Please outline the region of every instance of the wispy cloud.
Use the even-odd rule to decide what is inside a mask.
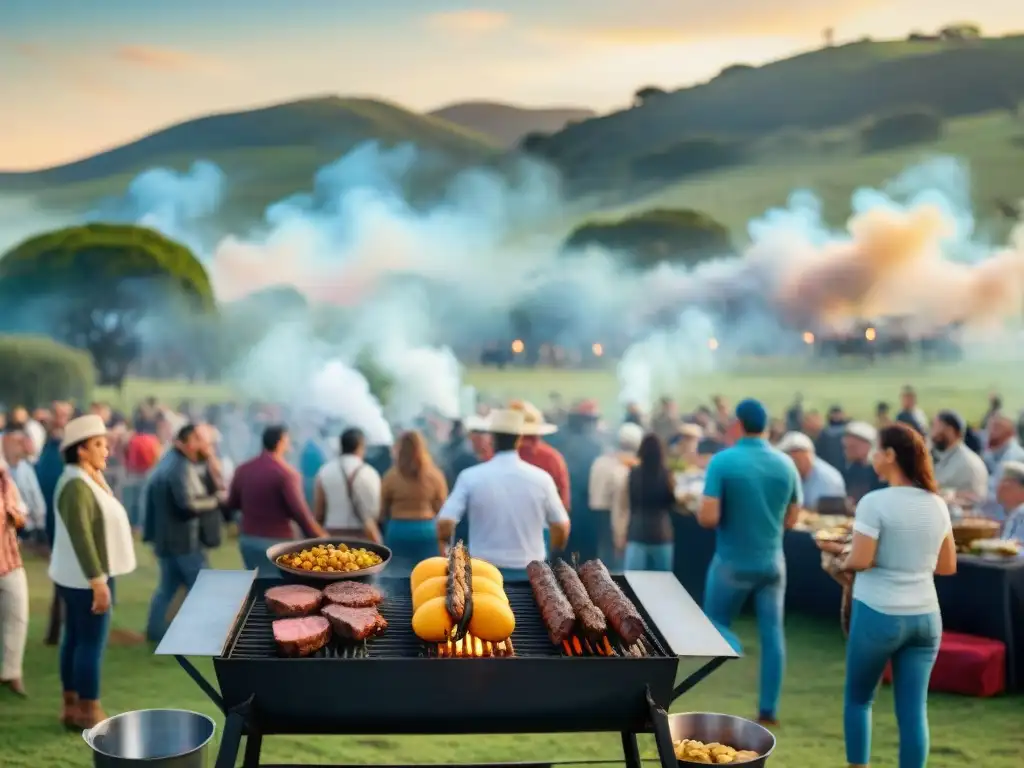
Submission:
[[[47,70],[73,87],[94,97],[109,101],[118,101],[123,95],[122,91],[99,72],[99,61],[94,57],[79,55],[41,43],[15,41],[2,45],[17,56],[39,67]]]
[[[112,57],[118,62],[150,70],[169,72],[194,71],[212,72],[224,70],[223,62],[211,57],[177,49],[143,45],[122,45],[113,50]]]
[[[492,32],[507,27],[511,21],[510,15],[499,11],[483,9],[466,9],[457,11],[432,13],[426,17],[427,25],[444,32],[463,34]]]
[[[682,44],[719,38],[773,37],[801,37],[815,34],[881,4],[884,0],[840,0],[835,4],[823,4],[818,0],[789,0],[781,7],[759,0],[719,0],[715,3],[696,6],[692,3],[675,0],[651,0],[642,14],[597,13],[592,19],[566,26],[556,25],[534,27],[532,34],[537,39],[552,43],[579,43],[597,46],[636,46]]]

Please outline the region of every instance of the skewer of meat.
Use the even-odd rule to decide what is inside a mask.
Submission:
[[[543,561],[533,561],[527,565],[527,575],[544,623],[553,644],[560,646],[571,636],[576,623],[576,616],[570,603],[560,588],[551,567]]]
[[[644,623],[636,608],[613,580],[607,569],[601,560],[589,560],[579,567],[579,576],[591,600],[603,613],[614,630],[628,646],[638,641],[644,634]]]
[[[552,570],[557,581],[573,610],[580,626],[584,633],[591,636],[605,635],[607,629],[606,617],[598,607],[594,604],[576,571],[565,561],[559,559],[554,562]]]

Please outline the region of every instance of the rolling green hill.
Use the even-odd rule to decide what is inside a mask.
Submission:
[[[593,118],[596,113],[589,109],[567,107],[529,108],[494,102],[475,101],[453,104],[431,112],[430,115],[490,137],[502,146],[513,147],[525,136],[534,132],[549,133],[562,130],[569,124]]]
[[[213,115],[181,123],[111,150],[66,165],[25,173],[0,173],[0,192],[18,192],[38,195],[42,204],[54,207],[79,207],[84,202],[121,191],[130,179],[144,169],[159,166],[182,170],[202,158],[218,164],[235,182],[231,203],[237,208],[260,212],[266,204],[309,186],[316,170],[365,140],[377,140],[388,146],[411,141],[424,150],[433,150],[460,167],[493,157],[499,149],[489,138],[438,118],[414,113],[393,104],[369,99],[329,97],[292,102],[253,110]]]
[[[712,136],[746,140],[794,130],[817,132],[855,124],[868,118],[914,107],[928,108],[949,119],[1002,109],[1015,110],[1024,100],[1024,35],[956,42],[934,40],[877,42],[868,41],[818,50],[758,67],[732,66],[707,83],[650,97],[638,106],[576,124],[547,138],[537,149],[571,176],[604,181],[619,179],[632,161],[687,137]]]

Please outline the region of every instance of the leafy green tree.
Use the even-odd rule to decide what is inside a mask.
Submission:
[[[19,331],[45,332],[68,345],[91,352],[102,385],[121,385],[132,363],[140,356],[146,322],[166,336],[197,316],[213,314],[215,302],[209,278],[201,263],[188,248],[152,230],[136,226],[93,223],[49,232],[26,240],[0,258],[0,299],[3,303],[5,324]]]
[[[705,213],[686,209],[654,209],[617,221],[595,221],[584,223],[571,233],[563,245],[569,251],[595,246],[618,252],[626,256],[632,265],[640,269],[648,269],[662,262],[692,266],[707,258],[725,255],[734,251],[727,227]]]

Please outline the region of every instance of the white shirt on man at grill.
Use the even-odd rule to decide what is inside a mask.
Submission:
[[[465,517],[469,522],[469,549],[473,556],[489,562],[500,568],[523,569],[532,561],[546,559],[543,530],[550,525],[569,522],[568,514],[559,497],[554,481],[548,473],[521,460],[515,450],[499,452],[489,461],[463,470],[437,518],[457,524]]]

